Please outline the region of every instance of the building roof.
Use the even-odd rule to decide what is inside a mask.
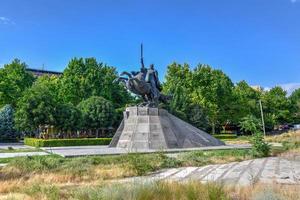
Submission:
[[[40,69],[27,68],[25,69],[29,72],[35,73],[33,74],[38,75],[49,74],[52,75],[62,75],[62,72],[53,71]]]

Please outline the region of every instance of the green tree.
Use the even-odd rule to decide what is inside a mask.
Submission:
[[[0,141],[16,141],[18,136],[19,136],[17,131],[15,130],[14,125],[14,111],[11,105],[5,105],[4,107],[0,109]]]
[[[245,82],[247,81],[242,81],[238,83],[237,83],[234,88],[233,93],[235,100],[232,106],[234,107],[232,107],[234,114],[232,115],[232,119],[233,123],[238,124],[242,118],[247,117],[245,116],[253,115],[258,118],[259,116],[260,118],[260,111],[258,106],[258,102],[260,98],[261,94],[261,92],[253,89]]]
[[[287,98],[287,93],[280,87],[275,87],[270,90],[271,91],[264,92],[266,93],[262,96],[262,100],[263,106],[266,122],[266,127],[270,130],[272,130],[275,125],[286,123],[291,121],[291,106],[292,106],[291,102],[289,98]]]
[[[83,128],[87,130],[95,130],[98,132],[99,129],[102,129],[110,127],[113,123],[115,118],[115,111],[112,103],[104,98],[102,97],[97,96],[93,96],[83,101],[78,105],[78,107],[82,114],[82,118]]]
[[[56,117],[58,101],[57,93],[57,89],[58,85],[57,86],[58,78],[54,77],[43,76],[43,77],[38,78],[31,88],[27,89],[24,94],[20,99],[17,105],[17,109],[16,113],[15,118],[16,127],[20,130],[25,131],[36,131],[40,127],[47,125],[54,125]]]
[[[57,105],[55,116],[56,116],[55,121],[55,127],[57,128],[64,133],[73,132],[81,129],[82,122],[82,118],[80,110],[72,104],[70,103],[64,104],[66,103],[61,103]]]
[[[296,90],[290,95],[289,99],[291,103],[291,107],[292,121],[294,123],[298,123],[296,124],[300,123],[300,88]]]
[[[231,119],[233,96],[232,92],[233,88],[233,84],[229,78],[222,71],[213,69],[207,65],[198,65],[196,69],[191,70],[188,64],[181,65],[173,62],[168,68],[165,84],[162,86],[165,93],[172,94],[173,98],[171,101],[169,108],[172,113],[200,128],[207,129],[209,123],[214,134],[216,125],[224,123]]]
[[[26,89],[30,87],[34,81],[34,76],[30,73],[26,72],[26,69],[27,65],[23,62],[22,64],[20,60],[16,59],[9,64],[4,65],[4,68],[0,69],[0,106],[2,106],[6,104],[10,104],[14,107],[16,106],[17,102],[22,95],[22,94],[25,90]]]
[[[85,58],[87,59],[79,58],[73,58],[69,63],[63,74],[61,79],[60,90],[60,95],[65,103],[72,103],[73,105],[77,105],[83,100],[88,98],[92,96],[101,96],[113,102],[114,106],[121,107],[125,105],[130,98],[130,97],[126,90],[121,86],[116,83],[113,83],[113,79],[117,78],[117,73],[115,69],[106,65],[102,63],[98,63],[95,58]]]
[[[192,78],[191,80],[192,75],[188,64],[180,65],[182,64],[172,63],[173,64],[169,65],[165,79],[166,81],[164,85],[163,86],[163,92],[166,94],[170,94],[172,95],[172,99],[169,104],[169,108],[170,112],[185,120],[188,120],[189,107],[191,104],[191,84]]]
[[[220,70],[216,70],[212,69],[209,65],[205,65],[199,64],[193,72],[192,77],[192,103],[198,104],[202,107],[206,109],[208,115],[208,119],[212,128],[212,132],[214,135],[216,126],[226,123],[227,121],[231,119],[231,110],[233,99],[233,84],[229,77]]]

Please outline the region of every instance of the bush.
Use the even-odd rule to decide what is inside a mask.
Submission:
[[[261,132],[257,132],[253,135],[252,142],[252,153],[254,157],[264,157],[269,156],[270,152],[270,145],[264,141],[264,138]]]
[[[247,134],[253,134],[257,132],[261,128],[261,124],[260,122],[255,116],[251,115],[247,115],[246,117],[242,118],[242,119],[239,124],[240,127],[243,132]]]
[[[111,142],[111,138],[92,138],[64,139],[45,139],[29,138],[25,138],[24,143],[25,145],[37,147],[50,147],[69,146],[77,146],[96,145],[107,145]]]

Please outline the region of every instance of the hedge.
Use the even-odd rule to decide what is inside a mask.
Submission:
[[[96,145],[107,145],[111,142],[112,138],[86,138],[66,139],[45,139],[29,138],[25,138],[24,140],[24,144],[29,146],[40,147],[51,147],[70,146],[77,146]]]
[[[237,135],[235,134],[216,134],[212,135],[212,136],[218,139],[225,140],[230,140],[238,138],[237,137]]]

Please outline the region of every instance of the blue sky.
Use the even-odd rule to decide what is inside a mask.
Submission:
[[[116,67],[120,71],[127,69],[139,69],[139,43],[144,42],[144,55],[146,64],[154,63],[159,71],[161,77],[164,77],[168,64],[176,61],[181,63],[186,62],[191,64],[204,63],[223,70],[234,82],[245,80],[252,85],[259,85],[270,87],[280,84],[289,84],[292,88],[300,82],[300,0],[175,0],[82,0],[0,0],[0,65],[10,62],[14,58],[19,58],[33,68],[40,68],[44,63],[45,69],[62,71],[72,57],[95,57],[99,60]]]

